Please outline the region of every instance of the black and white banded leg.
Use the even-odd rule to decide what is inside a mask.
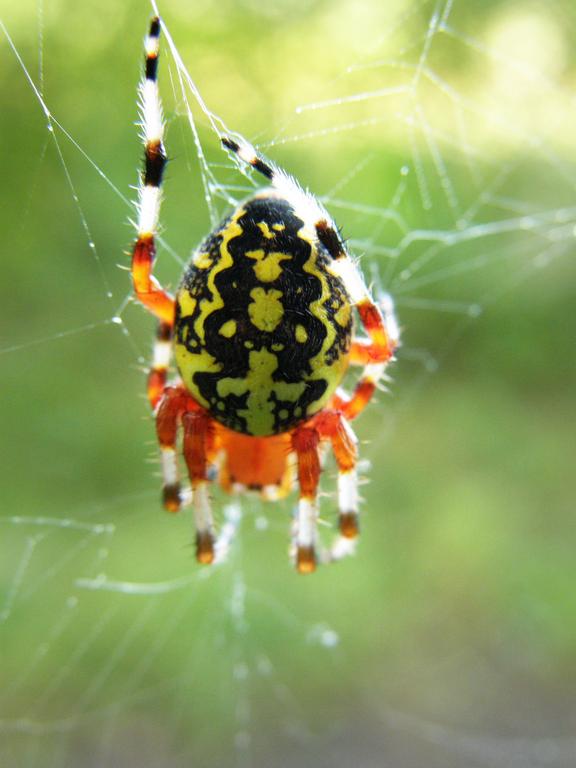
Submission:
[[[164,128],[162,110],[157,81],[160,27],[160,20],[156,17],[151,20],[149,33],[145,40],[145,63],[144,76],[139,87],[141,121],[144,146],[144,168],[140,178],[138,197],[137,237],[132,254],[132,277],[136,298],[163,323],[174,326],[175,300],[164,290],[152,274],[156,250],[155,240],[160,212],[162,178],[167,159],[163,144]]]

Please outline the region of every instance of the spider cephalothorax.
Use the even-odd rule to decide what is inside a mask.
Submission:
[[[163,497],[166,508],[176,512],[182,504],[176,448],[178,430],[183,429],[183,451],[191,482],[198,560],[207,563],[214,559],[214,529],[208,492],[209,478],[214,477],[227,492],[257,491],[270,500],[287,494],[297,479],[301,494],[294,526],[295,560],[300,573],[314,570],[317,560],[317,497],[322,446],[331,443],[338,468],[339,543],[331,553],[344,552],[358,533],[357,441],[348,423],[366,407],[399,339],[391,310],[386,327],[380,308],[373,301],[334,224],[324,207],[282,170],[261,158],[247,141],[221,136],[224,147],[268,178],[270,186],[244,202],[212,232],[195,252],[185,271],[175,299],[165,292],[152,275],[162,176],[166,160],[161,109],[156,80],[160,20],[154,18],[147,38],[145,76],[141,87],[145,149],[145,165],[140,188],[138,234],[133,253],[132,272],[136,296],[159,320],[154,359],[148,382],[148,395],[156,416],[164,481]],[[365,366],[351,396],[338,388],[349,364]],[[173,347],[180,378],[167,387],[167,371]],[[353,338],[353,308],[369,337]]]

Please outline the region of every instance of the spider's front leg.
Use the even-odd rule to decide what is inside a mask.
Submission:
[[[155,239],[160,209],[162,179],[167,159],[163,144],[164,125],[157,81],[157,74],[160,28],[159,18],[154,18],[151,22],[149,33],[145,41],[145,65],[144,76],[140,85],[141,111],[144,145],[144,169],[141,175],[139,187],[137,237],[132,254],[132,275],[134,290],[137,298],[163,323],[172,326],[174,322],[175,305],[174,300],[168,293],[164,291],[152,274],[156,250]]]

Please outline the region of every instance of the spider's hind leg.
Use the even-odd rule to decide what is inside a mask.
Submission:
[[[183,414],[184,442],[184,457],[187,465],[192,487],[192,496],[194,519],[196,530],[196,556],[199,563],[208,564],[214,562],[215,552],[215,543],[214,524],[208,489],[209,479],[207,474],[210,457],[214,452],[215,427],[212,419],[205,411],[193,411]]]
[[[189,396],[182,386],[164,388],[156,410],[156,425],[157,435],[161,450],[161,457],[163,481],[162,497],[164,506],[167,511],[174,512],[179,511],[182,501],[176,447],[179,423],[186,406]]]
[[[346,419],[339,411],[327,409],[302,426],[296,429],[292,436],[292,446],[297,458],[300,495],[294,526],[294,540],[296,568],[301,574],[314,571],[318,562],[328,562],[339,559],[354,552],[359,530],[359,508],[357,465],[357,439]],[[320,449],[323,441],[330,441],[338,469],[338,521],[339,533],[329,550],[320,551],[317,533],[318,511],[318,488],[321,470]]]
[[[359,528],[358,516],[359,510],[357,467],[357,438],[347,420],[340,412],[333,410],[326,410],[317,416],[314,422],[321,438],[330,441],[338,469],[338,497],[339,527],[340,535],[346,539],[354,539],[358,536]]]
[[[310,573],[315,570],[317,562],[317,549],[318,487],[321,469],[320,464],[319,447],[320,437],[318,431],[314,427],[302,426],[296,429],[292,436],[292,446],[297,458],[299,490],[300,494],[296,518],[294,522],[293,542],[295,547],[295,557],[296,567],[299,573]]]

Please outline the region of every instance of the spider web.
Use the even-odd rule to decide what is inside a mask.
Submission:
[[[169,163],[157,272],[164,285],[174,286],[191,249],[223,213],[260,183],[219,150],[218,129],[237,130],[316,192],[340,224],[376,294],[388,290],[395,299],[404,339],[389,389],[359,422],[364,462],[364,531],[358,557],[303,579],[292,574],[286,556],[291,506],[215,499],[228,556],[219,567],[199,569],[192,560],[190,512],[172,518],[159,510],[157,451],[142,389],[154,322],[133,303],[121,251],[131,243],[137,160],[135,89],[149,7],[105,2],[92,7],[40,1],[2,9],[6,217],[1,354],[5,380],[1,595],[2,677],[0,722],[2,766],[341,765],[539,767],[574,765],[574,600],[569,445],[574,369],[568,345],[573,336],[575,199],[574,11],[568,3],[492,2],[476,6],[463,0],[317,3],[166,3],[160,85],[166,113]],[[323,523],[331,526],[333,471],[329,466],[323,486]]]

